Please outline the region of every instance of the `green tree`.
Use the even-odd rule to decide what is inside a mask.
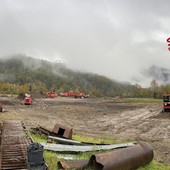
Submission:
[[[160,90],[161,92],[160,87],[157,81],[153,79],[150,83],[150,89],[152,92],[152,97],[155,98],[159,98],[160,96]]]

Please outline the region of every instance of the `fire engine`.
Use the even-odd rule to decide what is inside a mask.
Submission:
[[[170,94],[164,94],[163,97],[163,108],[165,112],[169,110],[170,110]]]
[[[47,98],[52,98],[57,97],[57,94],[54,92],[48,92],[46,95]]]
[[[24,104],[27,105],[31,105],[32,103],[32,99],[30,95],[26,94],[24,98]]]
[[[90,95],[83,93],[79,93],[67,92],[63,92],[65,93],[60,93],[60,96],[63,97],[68,97],[81,98],[86,98],[90,97]]]

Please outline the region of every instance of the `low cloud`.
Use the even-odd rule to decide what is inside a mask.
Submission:
[[[19,53],[23,53],[34,57],[47,59],[51,61],[64,60],[69,67],[74,69],[101,74],[117,80],[135,82],[137,79],[139,83],[145,82],[148,84],[149,79],[141,74],[142,70],[149,68],[153,65],[158,65],[162,67],[168,68],[170,61],[170,54],[168,50],[166,39],[170,36],[169,32],[170,24],[169,8],[170,2],[167,0],[162,1],[152,0],[145,2],[141,0],[137,1],[133,0],[122,0],[118,1],[114,0],[89,0],[85,1],[81,0],[67,0],[63,1],[53,0],[48,1],[46,0],[24,0],[26,1],[16,0],[13,1],[8,0],[0,2],[0,26],[1,30],[0,35],[0,56]]]

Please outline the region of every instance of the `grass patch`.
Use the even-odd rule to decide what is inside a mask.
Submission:
[[[51,151],[46,151],[45,149],[44,154],[44,158],[47,164],[49,169],[52,170],[57,170],[57,162],[59,161],[59,157],[58,159],[56,153]]]
[[[141,107],[151,105],[158,104],[162,104],[163,102],[163,100],[162,99],[146,98],[122,98],[120,99],[113,99],[115,103],[117,102],[123,105],[124,107],[124,105],[133,106],[139,106]]]
[[[46,143],[47,139],[47,137],[46,136],[42,134],[38,134],[37,132],[37,134],[33,133],[31,133],[32,139],[33,137],[34,142],[40,143],[41,142]]]
[[[85,142],[93,143],[104,144],[109,144],[120,143],[120,141],[117,141],[119,140],[113,137],[111,138],[102,137],[98,138],[91,136],[84,135],[80,134],[74,134],[73,137],[73,139],[78,141]]]
[[[127,102],[143,103],[148,104],[156,104],[161,103],[164,101],[161,99],[147,98],[123,98],[122,100],[126,101]]]

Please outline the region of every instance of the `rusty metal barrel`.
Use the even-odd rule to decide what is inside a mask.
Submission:
[[[153,149],[150,144],[143,142],[139,142],[139,143],[131,147],[120,149],[116,150],[111,152],[93,155],[91,157],[88,166],[94,167],[92,168],[95,170],[134,170],[151,162],[154,156]]]

